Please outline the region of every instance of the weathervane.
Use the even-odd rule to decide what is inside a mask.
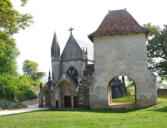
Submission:
[[[71,26],[69,30],[70,32],[71,35],[73,30],[74,30]]]

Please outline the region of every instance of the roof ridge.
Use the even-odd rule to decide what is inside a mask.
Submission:
[[[144,33],[146,34],[146,38],[149,34],[149,30],[141,26],[140,25],[126,9],[121,9],[119,10],[114,10],[110,11],[110,9],[107,15],[106,15],[100,25],[95,32],[94,32],[88,36],[91,41],[93,41],[93,37],[96,36],[107,36],[116,35],[131,34]]]

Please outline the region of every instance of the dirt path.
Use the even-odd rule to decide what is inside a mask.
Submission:
[[[48,108],[40,108],[39,109],[38,104],[34,104],[36,105],[28,105],[28,107],[23,109],[13,110],[0,110],[0,115],[8,115],[21,113],[33,111],[40,110],[48,110]]]

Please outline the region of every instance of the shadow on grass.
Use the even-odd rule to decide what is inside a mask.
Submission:
[[[39,111],[46,112],[82,112],[97,113],[126,113],[136,111],[141,109],[109,109],[97,110],[83,109],[66,109],[68,110],[62,109],[63,110],[59,109],[52,109],[48,110],[41,110]],[[36,112],[38,111],[33,111]]]
[[[163,107],[151,110],[148,111],[162,112],[167,112],[167,106],[165,106]]]

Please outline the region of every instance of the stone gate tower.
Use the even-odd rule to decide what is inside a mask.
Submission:
[[[95,71],[93,75],[92,86],[91,84],[89,95],[90,93],[90,108],[95,109],[100,109],[109,108],[108,101],[108,90],[109,82],[116,76],[127,76],[131,78],[135,81],[136,85],[136,107],[147,107],[156,104],[157,100],[157,95],[156,91],[155,78],[153,74],[148,70],[146,44],[146,40],[149,35],[149,30],[146,29],[140,26],[130,14],[125,10],[116,10],[114,11],[109,11],[99,27],[96,31],[89,35],[89,39],[94,43],[94,58],[95,62],[94,65]]]

